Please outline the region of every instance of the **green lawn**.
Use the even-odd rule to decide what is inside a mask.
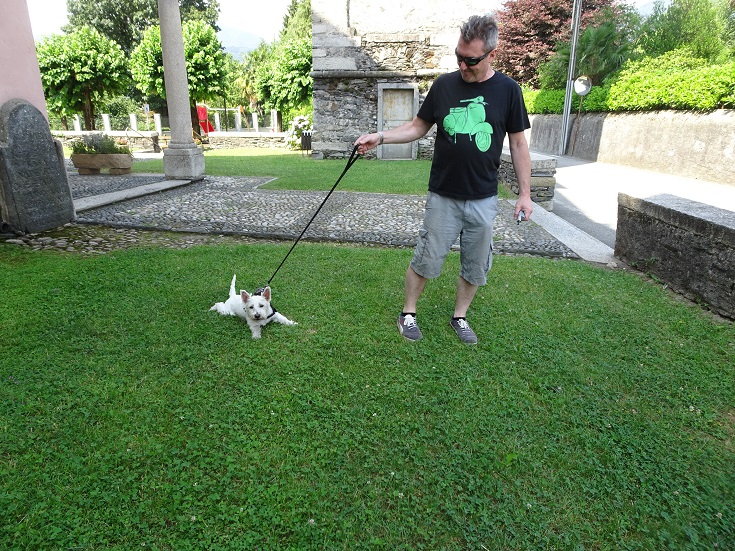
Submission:
[[[138,248],[94,257],[27,250],[0,242],[0,549],[67,550],[244,550],[425,549],[429,550],[626,549],[732,549],[735,541],[735,327],[680,299],[644,276],[570,260],[496,256],[487,288],[481,289],[468,316],[481,342],[472,348],[460,343],[449,326],[459,255],[451,252],[442,276],[427,286],[418,315],[425,338],[415,344],[402,341],[395,324],[402,300],[403,274],[413,251],[300,242],[273,282],[274,305],[298,326],[268,325],[256,341],[243,321],[209,312],[210,305],[226,297],[233,272],[248,290],[265,284],[291,244],[201,246],[185,250]],[[326,166],[313,180],[331,178],[332,166]]]
[[[307,190],[330,190],[343,170],[347,160],[315,160],[300,152],[281,149],[266,149],[245,148],[232,150],[205,150],[206,174],[213,176],[266,176],[278,179],[262,187],[269,189]],[[339,184],[340,191],[425,195],[428,188],[428,181],[431,162],[427,160],[409,161],[383,161],[359,159]],[[160,159],[134,162],[133,172],[163,172],[163,164]],[[501,198],[513,197],[508,191],[501,189]]]

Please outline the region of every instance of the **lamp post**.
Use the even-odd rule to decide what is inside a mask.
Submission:
[[[576,53],[579,30],[581,20],[582,0],[574,0],[572,11],[572,36],[570,56],[567,79],[564,106],[562,117],[560,148],[559,155],[565,155],[568,143],[568,132],[571,107],[574,76],[576,69]]]

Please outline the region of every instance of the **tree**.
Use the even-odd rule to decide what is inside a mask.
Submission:
[[[594,85],[601,85],[605,79],[618,71],[629,58],[633,48],[633,29],[638,18],[633,12],[626,12],[619,17],[610,10],[604,10],[597,21],[585,29],[578,41],[576,61],[577,75],[588,75]],[[539,81],[542,89],[563,89],[566,85],[571,49],[571,42],[560,42],[548,62],[541,64],[538,71]]]
[[[86,25],[91,26],[107,37],[117,42],[128,56],[139,42],[145,29],[159,24],[157,0],[67,0],[69,24],[62,28],[66,32],[72,31],[79,26]],[[219,16],[219,0],[179,0],[182,20],[204,20],[217,30],[216,23]]]
[[[310,75],[312,66],[311,9],[310,0],[293,0],[284,19],[284,25],[278,41],[271,46],[263,43],[243,60],[244,73],[239,81],[243,96],[249,97],[252,111],[253,105],[276,109],[283,113],[284,121],[291,120],[295,115],[308,113],[312,111],[313,79]]]
[[[534,86],[538,86],[538,67],[552,56],[558,42],[569,42],[571,35],[571,27],[572,3],[568,0],[549,0],[542,2],[535,0],[509,0],[504,3],[503,8],[498,14],[501,42],[495,61],[495,67],[516,79],[519,83]],[[582,7],[582,29],[591,24],[600,9],[612,6],[615,0],[584,0]]]
[[[197,128],[196,123],[197,119],[195,106],[197,101],[203,102],[223,95],[226,72],[225,55],[213,27],[201,20],[184,22],[182,29],[186,62],[189,94],[191,102],[193,127]],[[146,96],[155,96],[165,99],[166,95],[160,33],[160,27],[156,26],[146,30],[139,46],[133,51],[130,62],[132,75],[137,88]]]
[[[710,0],[674,0],[669,7],[659,0],[655,3],[653,12],[644,23],[640,40],[640,45],[645,55],[655,57],[686,46],[698,57],[714,61],[726,52],[725,38],[728,33],[722,10]]]
[[[94,130],[95,105],[105,98],[122,92],[129,81],[125,56],[120,46],[90,27],[82,27],[72,33],[65,35],[51,35],[37,45],[37,52],[43,87],[49,109],[63,118],[82,111],[86,130]]]
[[[256,71],[256,79],[259,95],[267,106],[274,108],[284,113],[284,118],[290,119],[295,114],[299,114],[304,110],[306,103],[310,105],[313,92],[313,79],[310,75],[312,64],[312,49],[311,40],[306,38],[292,39],[284,43],[280,43],[275,49],[275,56],[271,58],[269,62],[258,67]]]
[[[298,39],[307,37],[311,38],[311,0],[292,0],[287,12],[284,16],[282,29],[280,35],[280,40],[284,41],[288,41],[292,39]]]
[[[238,74],[233,84],[237,94],[239,104],[247,107],[250,113],[257,113],[262,116],[262,109],[259,98],[259,91],[257,75],[257,69],[271,57],[272,47],[262,40],[258,47],[244,56],[242,61],[238,65]]]

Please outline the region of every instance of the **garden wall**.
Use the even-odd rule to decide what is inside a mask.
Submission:
[[[281,148],[286,147],[285,141],[286,133],[282,132],[210,132],[208,135],[208,147],[214,149],[227,149],[248,147],[249,148],[271,148],[276,147]]]
[[[416,90],[419,105],[435,76],[457,68],[454,52],[461,23],[472,14],[487,12],[487,3],[481,0],[457,0],[453,2],[432,2],[428,9],[425,0],[404,0],[392,3],[375,0],[352,2],[348,0],[312,0],[312,25],[314,94],[313,99],[314,115],[313,154],[315,158],[337,158],[349,156],[355,140],[363,133],[392,128],[416,116],[415,110],[409,113],[399,107],[392,90]],[[430,137],[417,145],[416,157],[431,157],[434,142]]]
[[[672,111],[664,111],[644,113],[606,114],[582,114],[577,125],[577,115],[572,115],[569,126],[570,130],[567,154],[587,160],[632,166],[649,170],[708,181],[735,184],[735,110],[718,110],[711,113],[699,113]],[[561,115],[533,115],[530,143],[532,150],[544,153],[559,154],[561,135]]]
[[[641,199],[621,193],[618,197],[618,217],[615,248],[615,256],[640,270],[654,275],[676,291],[693,300],[706,303],[717,313],[731,319],[735,319],[735,213],[700,203],[667,194]]]
[[[51,130],[52,137],[60,141],[65,146],[71,147],[72,142],[81,140],[84,135],[96,134],[100,134],[104,133],[117,141],[123,141],[129,145],[131,149],[155,149],[155,144],[162,146],[164,144],[159,142],[159,133],[150,131],[130,132],[124,131],[111,131],[107,132],[97,131],[69,131]]]

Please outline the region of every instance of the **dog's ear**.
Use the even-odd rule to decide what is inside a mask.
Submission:
[[[266,300],[270,301],[271,299],[271,288],[268,286],[266,286],[262,294]]]
[[[243,302],[247,302],[250,298],[250,296],[248,292],[244,290],[241,290],[240,295],[241,293],[241,298]]]

